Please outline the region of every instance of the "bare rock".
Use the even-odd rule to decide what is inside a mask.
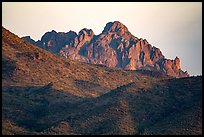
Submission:
[[[40,46],[47,50],[59,55],[69,58],[73,60],[76,60],[88,63],[105,65],[109,67],[114,67],[131,70],[141,70],[139,69],[154,70],[161,71],[165,73],[169,76],[176,77],[185,77],[190,75],[186,72],[183,72],[180,67],[180,60],[177,56],[174,60],[166,59],[160,50],[160,49],[153,46],[145,39],[135,37],[130,33],[128,29],[125,25],[118,21],[113,21],[115,22],[110,22],[106,24],[102,33],[96,36],[92,30],[85,28],[79,31],[77,36],[76,32],[70,31],[67,33],[61,33],[63,32],[58,33],[55,31],[45,33],[42,38],[40,42],[38,42],[39,45],[43,43],[44,44]],[[26,39],[29,40],[28,36]]]

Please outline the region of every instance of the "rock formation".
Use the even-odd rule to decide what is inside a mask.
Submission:
[[[129,31],[127,27],[118,21],[116,21],[107,23],[104,29],[101,34],[97,35],[90,29],[85,28],[78,32],[78,36],[76,32],[70,31],[66,33],[53,31],[45,33],[40,40],[34,44],[47,50],[64,57],[88,63],[97,64],[102,64],[109,67],[115,67],[128,70],[142,70],[140,69],[149,70],[155,70],[165,72],[168,76],[177,77],[187,77],[190,75],[186,72],[183,72],[180,67],[180,60],[177,56],[174,60],[166,59],[160,50],[160,49],[155,47],[148,43],[147,39],[138,38],[132,35]],[[23,39],[27,41],[33,43],[32,38],[31,41],[29,36]]]

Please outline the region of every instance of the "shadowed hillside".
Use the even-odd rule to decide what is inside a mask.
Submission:
[[[83,112],[78,118],[79,122],[75,122],[74,124],[77,128],[80,127],[80,133],[85,134],[165,134],[173,134],[171,135],[180,134],[202,134],[202,114],[201,110],[202,102],[202,88],[201,90],[202,82],[202,77],[196,77],[194,78],[177,79],[163,80],[157,83],[150,87],[148,83],[141,84],[136,82],[121,86],[101,96],[87,101],[79,105],[79,110],[83,110]]]

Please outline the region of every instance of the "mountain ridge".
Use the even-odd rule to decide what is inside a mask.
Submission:
[[[180,65],[180,59],[176,56],[174,60],[166,59],[160,50],[160,49],[155,47],[148,43],[147,39],[139,39],[130,33],[128,29],[125,25],[118,21],[114,21],[106,24],[103,31],[99,35],[95,35],[92,29],[83,28],[78,34],[74,31],[70,31],[66,33],[51,31],[52,32],[47,32],[42,36],[41,40],[34,44],[56,54],[73,60],[77,60],[88,63],[95,64],[101,64],[105,65],[109,67],[115,67],[124,69],[129,70],[139,70],[143,69],[148,70],[154,70],[161,71],[172,77],[188,77],[189,75],[187,71],[182,71]],[[21,38],[29,42],[30,41],[33,45],[33,40],[26,37]]]

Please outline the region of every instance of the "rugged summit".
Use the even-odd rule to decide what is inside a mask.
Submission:
[[[128,70],[154,70],[163,72],[172,77],[187,77],[190,75],[186,72],[183,72],[180,67],[180,60],[177,56],[174,60],[166,59],[160,50],[160,49],[155,47],[148,43],[147,39],[137,38],[131,34],[126,26],[118,21],[117,21],[107,23],[104,29],[101,34],[97,35],[90,29],[83,28],[78,34],[72,31],[67,33],[51,31],[46,33],[42,36],[41,41],[36,42],[35,46],[36,45],[54,53],[71,59],[94,64],[101,64],[105,65],[109,67],[115,67]],[[33,40],[27,39],[30,37],[23,38],[23,39],[33,44]]]

